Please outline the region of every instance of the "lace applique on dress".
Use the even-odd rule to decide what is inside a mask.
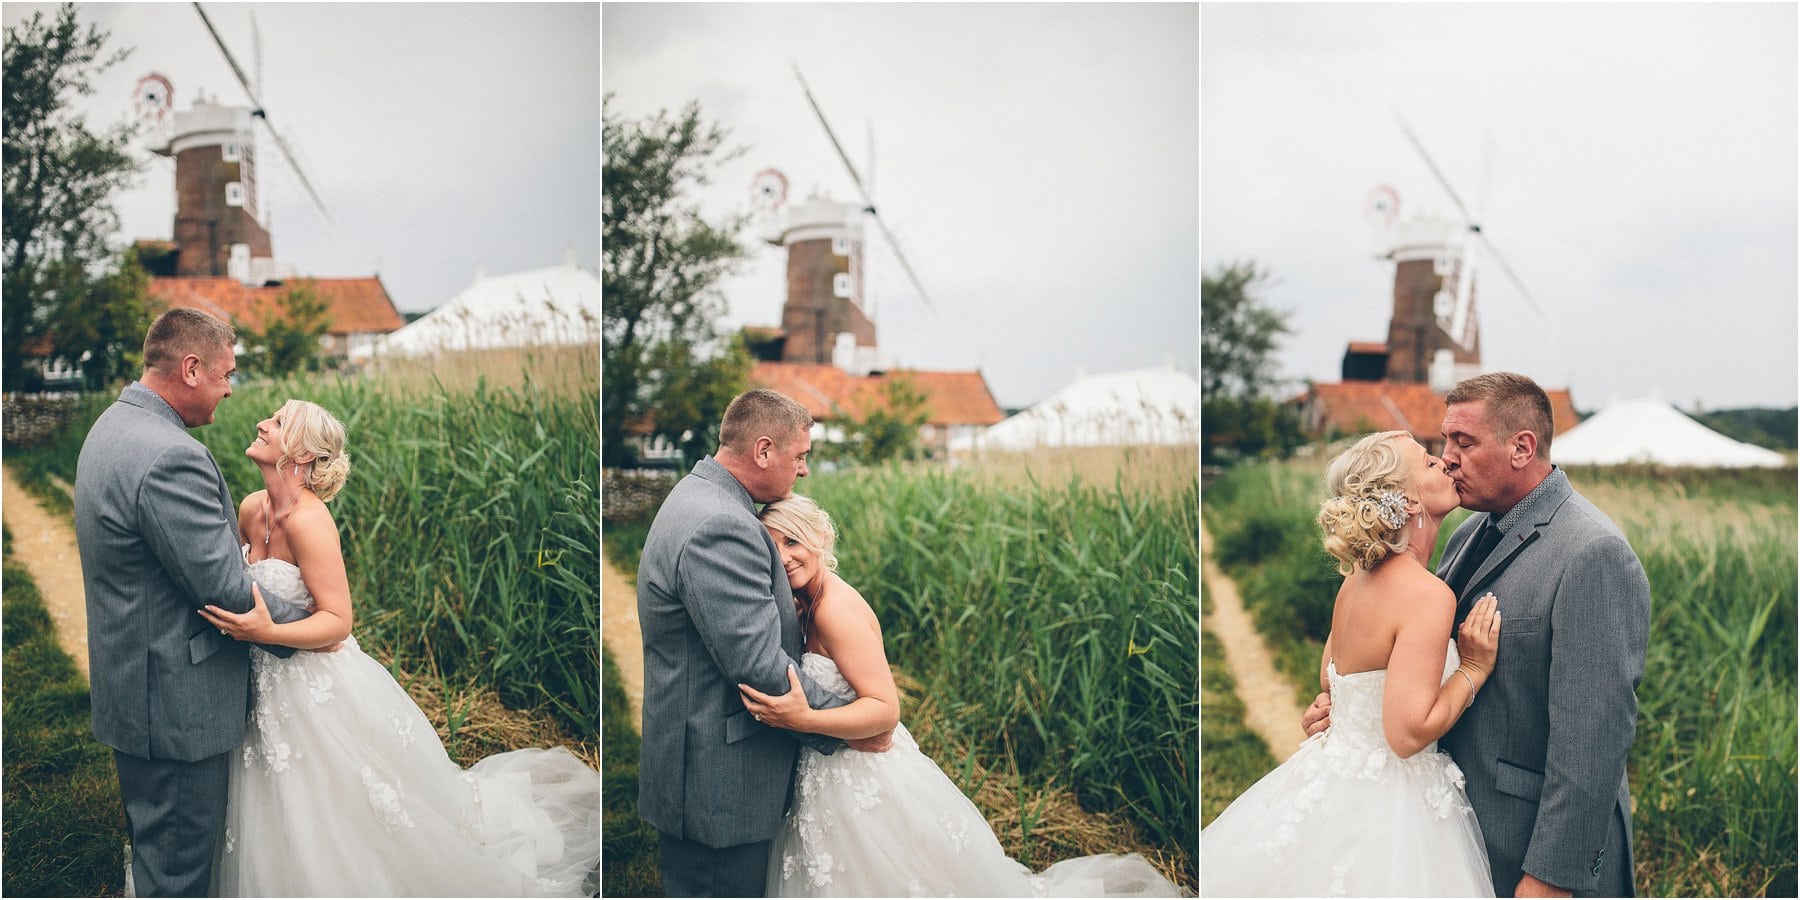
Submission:
[[[363,784],[368,793],[368,800],[382,821],[390,831],[400,826],[411,828],[413,823],[409,813],[403,808],[401,791],[395,786],[381,780],[370,767],[365,766],[361,769],[360,776]]]

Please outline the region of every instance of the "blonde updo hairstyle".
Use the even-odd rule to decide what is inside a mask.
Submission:
[[[304,453],[314,456],[310,463],[299,464],[306,472],[306,487],[323,501],[328,502],[335,497],[345,482],[350,471],[350,458],[344,451],[346,432],[342,423],[322,407],[308,401],[289,399],[277,413],[282,429],[280,455],[277,465],[282,468],[292,464]]]
[[[1405,552],[1411,535],[1404,522],[1396,527],[1384,519],[1379,497],[1390,491],[1407,497],[1411,476],[1410,463],[1397,441],[1410,437],[1409,431],[1397,430],[1367,435],[1334,458],[1327,469],[1326,484],[1330,498],[1323,503],[1316,520],[1324,532],[1323,546],[1338,562],[1338,572],[1346,577],[1358,568],[1369,570],[1385,558]]]

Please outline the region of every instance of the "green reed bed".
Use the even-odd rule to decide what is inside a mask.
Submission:
[[[1196,537],[1197,484],[1170,491],[1138,491],[1081,480],[1002,486],[937,470],[891,468],[815,476],[798,486],[827,508],[839,525],[842,574],[866,596],[882,620],[888,656],[896,667],[918,675],[922,690],[942,711],[947,741],[969,746],[991,767],[1017,769],[1028,782],[1071,784],[1088,807],[1127,813],[1157,844],[1195,857],[1198,817],[1197,739],[1198,551]]]
[[[1570,480],[1622,528],[1642,561],[1652,589],[1652,617],[1645,673],[1637,692],[1640,718],[1627,770],[1634,801],[1634,847],[1638,891],[1649,896],[1794,896],[1796,864],[1796,508],[1795,471],[1731,472],[1630,468],[1573,470]],[[1207,490],[1207,523],[1223,560],[1230,556],[1242,591],[1266,634],[1278,644],[1297,631],[1314,641],[1322,640],[1337,579],[1324,560],[1315,569],[1306,548],[1319,542],[1309,514],[1322,494],[1322,460],[1234,469]],[[1303,697],[1316,693],[1316,648],[1309,668],[1289,671]]]

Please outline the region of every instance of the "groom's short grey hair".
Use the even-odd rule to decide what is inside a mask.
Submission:
[[[810,428],[814,421],[805,408],[787,396],[769,389],[753,389],[736,396],[728,406],[721,423],[720,444],[745,455],[753,452],[756,439],[766,435],[783,447]]]
[[[1532,431],[1537,439],[1537,458],[1549,462],[1554,425],[1552,406],[1546,393],[1532,378],[1512,372],[1497,372],[1480,375],[1457,383],[1445,397],[1446,404],[1483,402],[1486,420],[1504,438],[1521,431]]]
[[[236,333],[232,325],[211,315],[191,308],[177,307],[168,310],[157,317],[148,329],[143,348],[144,368],[172,372],[183,357],[191,353],[212,366],[221,349],[233,346],[236,341]]]

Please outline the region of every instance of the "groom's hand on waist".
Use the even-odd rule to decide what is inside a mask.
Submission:
[[[846,741],[849,749],[866,752],[885,752],[891,748],[893,729],[872,737]]]
[[[1330,723],[1330,693],[1319,693],[1315,700],[1303,713],[1301,723],[1304,733],[1310,737],[1326,729]]]

